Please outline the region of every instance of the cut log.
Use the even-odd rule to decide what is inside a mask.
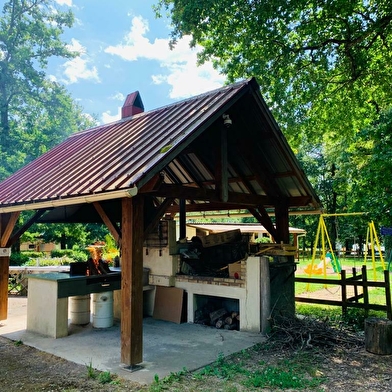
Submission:
[[[222,319],[218,319],[218,320],[215,325],[217,329],[219,329],[223,327],[224,325],[224,321]]]
[[[369,318],[365,320],[365,347],[367,351],[374,354],[383,355],[388,355],[392,354],[392,322],[391,320],[375,318]]]
[[[227,314],[227,310],[224,308],[222,308],[212,312],[209,314],[211,322],[211,325],[214,325],[217,321],[219,319],[223,317]]]
[[[226,317],[224,321],[225,321],[225,324],[230,325],[233,323],[233,318],[231,317]]]

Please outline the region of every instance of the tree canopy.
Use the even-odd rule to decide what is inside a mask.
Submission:
[[[298,135],[299,130],[308,131],[312,137],[320,139],[326,125],[338,132],[352,134],[352,126],[359,126],[374,118],[378,111],[391,106],[392,94],[389,87],[391,78],[392,10],[389,0],[366,1],[362,0],[343,0],[310,2],[306,0],[250,0],[246,1],[228,0],[199,0],[190,2],[185,0],[160,0],[156,8],[158,16],[163,8],[169,12],[172,22],[172,44],[185,35],[192,35],[192,45],[201,45],[203,49],[199,57],[201,62],[211,60],[227,76],[229,81],[251,76],[257,76],[263,94],[281,126],[286,128],[289,136]]]
[[[95,121],[84,115],[81,107],[77,105],[63,86],[48,78],[46,71],[47,65],[52,57],[71,58],[78,54],[69,50],[66,43],[62,39],[62,32],[73,25],[74,17],[71,10],[64,12],[57,9],[55,0],[9,0],[3,5],[0,23],[0,181],[65,139],[69,135],[79,130],[95,125]],[[71,247],[75,242],[82,243],[97,234],[91,234],[95,229],[79,225],[58,226],[36,225],[31,228],[30,236],[40,235],[47,239],[66,242],[66,246]],[[28,217],[29,213],[23,213],[18,224],[23,223]]]
[[[48,79],[45,70],[52,56],[67,58],[73,57],[77,54],[68,50],[67,45],[61,38],[64,29],[72,26],[74,19],[71,11],[63,12],[55,8],[55,2],[48,0],[10,0],[4,4],[0,21],[0,151],[1,155],[0,170],[0,179],[4,178],[19,168],[57,144],[70,134],[92,123],[88,118],[83,115],[82,110],[72,99],[64,87]]]
[[[392,79],[392,9],[390,0],[336,0],[332,1],[282,0],[250,0],[246,1],[228,0],[215,1],[209,0],[159,0],[155,8],[158,17],[166,11],[172,22],[171,45],[186,34],[192,37],[191,45],[200,47],[199,62],[211,61],[227,78],[228,82],[252,76],[257,77],[262,93],[323,203],[325,211],[330,213],[356,211],[369,212],[368,219],[374,219],[385,225],[391,225],[390,200],[392,156],[389,151],[390,146],[392,94],[390,83]],[[310,217],[296,217],[295,223],[313,227],[316,221]]]

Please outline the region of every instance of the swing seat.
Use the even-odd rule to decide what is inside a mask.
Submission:
[[[304,269],[304,272],[309,275],[321,275],[323,271],[322,272],[322,268],[318,268],[317,266],[310,264]]]

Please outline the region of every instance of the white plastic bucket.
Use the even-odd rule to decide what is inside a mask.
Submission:
[[[109,292],[95,293],[93,295],[93,328],[107,328],[113,326],[113,291],[107,291]]]
[[[85,325],[90,323],[91,314],[90,313],[90,304],[91,298],[89,294],[88,295],[74,296],[69,298],[70,316],[71,324],[81,325]]]

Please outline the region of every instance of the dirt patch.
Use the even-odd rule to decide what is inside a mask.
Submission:
[[[126,380],[121,380],[114,377],[111,383],[101,383],[98,377],[99,373],[96,371],[96,379],[89,377],[89,370],[87,366],[77,364],[38,350],[28,346],[0,337],[0,380],[1,390],[10,392],[19,391],[97,391],[138,391],[142,390],[142,385]]]
[[[199,377],[192,373],[185,373],[166,383],[162,389],[157,386],[144,386],[128,380],[120,379],[113,375],[112,383],[101,384],[98,373],[94,380],[88,376],[89,372],[87,366],[79,365],[13,341],[0,337],[0,353],[1,357],[0,376],[1,389],[5,391],[66,391],[70,392],[83,391],[152,391],[162,390],[181,391],[263,391],[280,390],[284,388],[254,388],[244,385],[241,373],[237,376],[225,379],[220,376]],[[364,350],[360,335],[352,347],[347,347],[347,342],[339,344],[339,339],[335,339],[330,345],[324,344],[318,347],[311,347],[313,340],[303,345],[299,350],[298,346],[290,347],[290,341],[286,339],[284,347],[280,344],[271,344],[268,349],[259,347],[247,350],[247,352],[231,356],[223,366],[229,369],[231,365],[240,367],[250,373],[258,371],[264,366],[285,362],[288,368],[294,366],[310,367],[309,374],[323,379],[316,388],[298,388],[289,390],[316,391],[379,392],[392,390],[392,357],[375,355]],[[304,351],[307,357],[306,363],[302,363]]]

